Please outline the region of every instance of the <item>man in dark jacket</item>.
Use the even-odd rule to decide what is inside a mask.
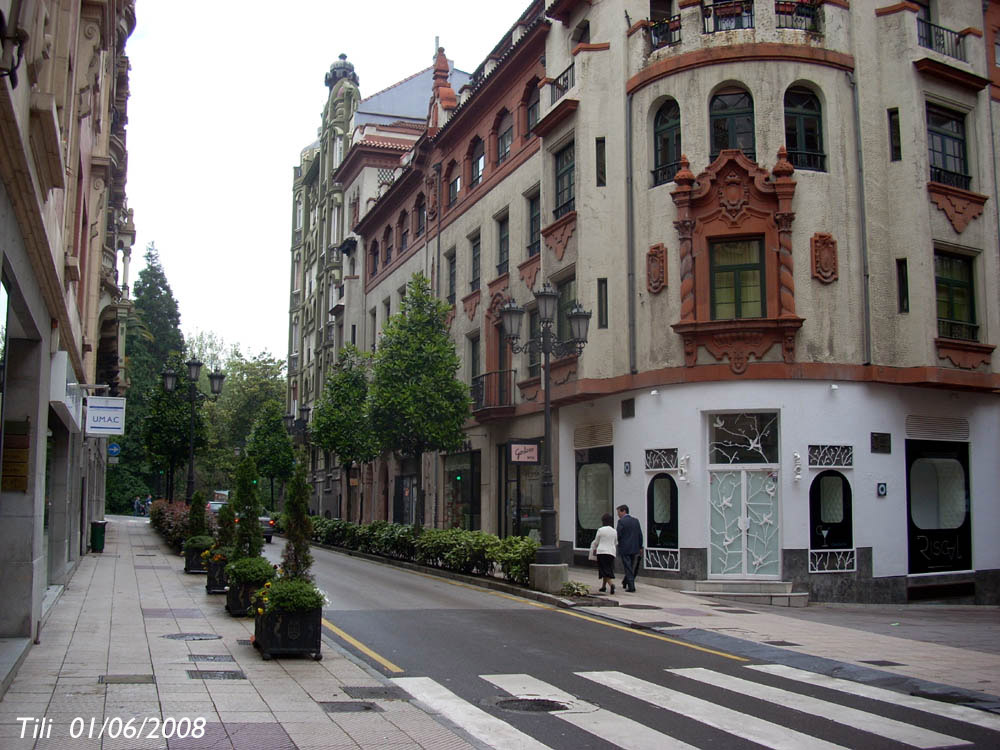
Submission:
[[[635,592],[635,573],[643,546],[643,534],[638,520],[629,515],[629,507],[623,504],[617,507],[619,521],[617,525],[618,547],[618,552],[621,558],[624,570],[623,589],[629,592]]]

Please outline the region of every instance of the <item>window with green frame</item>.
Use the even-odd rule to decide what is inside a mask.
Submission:
[[[788,159],[795,168],[826,172],[825,155],[823,148],[821,106],[818,97],[808,89],[800,87],[794,87],[787,90],[784,99],[785,129],[785,143],[788,150]]]
[[[679,168],[679,163],[681,156],[681,133],[680,112],[678,104],[675,99],[669,99],[658,109],[654,123],[654,140],[655,158],[653,174],[653,182],[654,186],[660,185],[672,181]]]
[[[509,262],[509,218],[505,216],[497,221],[498,233],[498,251],[497,274],[501,275],[508,272]]]
[[[470,291],[475,291],[481,288],[480,272],[481,270],[481,248],[480,237],[477,233],[471,240],[471,260],[470,283]]]
[[[528,229],[529,243],[527,247],[528,257],[532,257],[540,253],[541,219],[540,196],[536,194],[528,198],[528,205],[529,225]]]
[[[559,339],[564,340],[569,340],[571,336],[571,332],[568,315],[576,301],[576,283],[575,278],[569,279],[557,284],[556,289],[559,295],[556,328],[556,334]]]
[[[978,327],[976,323],[973,281],[973,259],[968,256],[939,252],[935,252],[935,272],[938,333],[940,337],[973,341],[978,339]]]
[[[710,246],[711,282],[711,316],[713,320],[748,319],[764,317],[765,305],[764,283],[765,279],[763,240],[758,238],[712,242]]]
[[[720,93],[713,96],[710,104],[711,160],[715,159],[723,149],[741,149],[751,160],[755,160],[754,110],[752,97],[748,92],[741,90]]]
[[[930,169],[930,180],[966,190],[971,187],[971,176],[969,176],[966,148],[966,134],[964,124],[964,115],[941,107],[928,105],[926,110]]]
[[[574,176],[575,160],[574,143],[571,143],[555,154],[556,184],[556,203],[554,211],[554,218],[559,218],[575,209],[574,190]]]

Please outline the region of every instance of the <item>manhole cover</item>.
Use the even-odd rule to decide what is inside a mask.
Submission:
[[[800,644],[784,640],[772,640],[770,641],[764,641],[765,644],[774,646],[791,647],[797,647],[802,645]]]
[[[318,705],[325,711],[329,713],[354,712],[383,712],[382,708],[373,703],[364,701],[336,701],[332,702],[319,702]]]
[[[109,675],[100,675],[98,678],[98,684],[155,684],[155,679],[154,675],[147,675],[143,674],[133,675]]]
[[[176,633],[160,636],[167,639],[189,641],[212,640],[221,639],[221,636],[216,634],[200,633]]]
[[[393,686],[345,686],[341,688],[345,694],[354,699],[371,700],[407,700],[408,694],[400,688]]]
[[[246,674],[239,670],[187,670],[188,677],[192,679],[213,680],[246,680]]]
[[[498,700],[496,705],[502,709],[511,711],[530,712],[549,712],[565,710],[569,707],[565,704],[554,700],[538,698],[511,698]]]
[[[190,654],[188,656],[190,662],[233,662],[235,661],[233,657],[229,655],[212,655]]]
[[[905,664],[892,661],[888,660],[861,660],[861,663],[869,664],[875,666],[889,667],[890,666],[906,666]]]
[[[620,605],[622,609],[643,610],[657,610],[661,608],[653,605],[639,604],[627,604],[625,605]]]

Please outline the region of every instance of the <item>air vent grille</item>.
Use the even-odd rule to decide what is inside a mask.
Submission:
[[[968,441],[970,434],[968,419],[962,418],[938,417],[914,415],[907,415],[906,420],[906,437],[910,439],[940,440],[953,441]]]
[[[578,450],[583,449],[613,445],[613,423],[605,423],[607,424],[589,425],[576,428],[574,434],[574,449]]]

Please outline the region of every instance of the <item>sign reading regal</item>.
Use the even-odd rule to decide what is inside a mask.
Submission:
[[[540,464],[540,440],[519,440],[508,443],[509,451],[509,459],[512,464]]]
[[[124,435],[126,398],[88,396],[87,402],[86,436]]]

